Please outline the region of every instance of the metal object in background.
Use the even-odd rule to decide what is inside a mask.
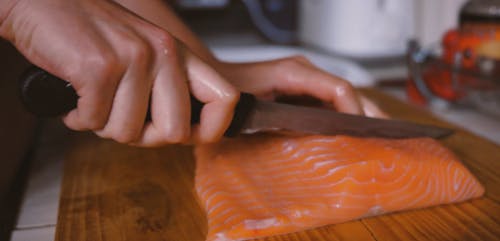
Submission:
[[[408,50],[408,63],[410,74],[410,80],[408,84],[407,92],[411,100],[422,104],[457,105],[476,109],[500,118],[500,0],[477,0],[466,3],[460,13],[460,28],[448,31],[443,38],[441,46],[426,49],[422,49],[413,41]]]
[[[211,35],[215,33],[220,35],[240,33],[244,32],[249,33],[260,33],[262,36],[275,43],[282,44],[294,44],[297,40],[297,19],[298,11],[297,7],[299,0],[199,0],[176,0],[174,5],[181,17],[195,32]]]
[[[251,17],[252,21],[262,34],[274,42],[282,44],[288,44],[296,42],[297,38],[296,33],[297,23],[296,25],[297,17],[297,10],[298,0],[243,0],[243,2],[246,6]]]
[[[500,1],[496,0],[471,0],[466,3],[463,7],[461,11],[459,19],[460,23],[477,22],[482,23],[489,22],[498,24],[500,20]]]
[[[421,49],[415,41],[409,46],[408,60],[408,64],[410,75],[410,80],[408,84],[407,91],[410,99],[417,103],[438,106],[452,105],[473,108],[477,109],[500,118],[500,75],[487,70],[500,68],[500,61],[492,59],[488,59],[482,58],[474,68],[466,68],[460,64],[461,54],[456,55],[454,63],[450,64],[442,60],[436,53],[438,50]],[[487,65],[487,67],[481,67],[481,65]]]
[[[176,6],[185,9],[209,9],[222,8],[226,7],[229,4],[230,0],[176,0],[175,2]]]

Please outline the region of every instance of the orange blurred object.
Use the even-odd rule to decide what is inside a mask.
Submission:
[[[425,104],[433,96],[451,102],[459,101],[471,90],[478,90],[491,88],[495,83],[487,78],[495,78],[495,71],[499,71],[497,66],[500,61],[500,17],[495,15],[491,16],[487,10],[497,6],[489,6],[484,4],[480,6],[469,3],[462,10],[460,28],[448,31],[442,38],[440,55],[427,57],[425,60],[418,56],[420,50],[416,49],[410,50],[410,60],[417,63],[410,63],[410,78],[407,85],[407,92],[409,99],[418,104]],[[486,13],[481,16],[482,11]]]

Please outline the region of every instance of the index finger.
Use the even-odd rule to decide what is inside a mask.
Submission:
[[[312,96],[333,104],[337,111],[352,114],[365,114],[357,94],[353,86],[347,81],[323,71],[311,65],[302,63],[302,62],[291,59],[275,68],[277,72],[276,76],[281,76],[281,78],[269,78],[273,89],[279,92],[290,94],[295,94],[300,95],[304,94]]]
[[[205,104],[200,115],[200,121],[199,125],[194,126],[192,130],[192,137],[195,142],[212,142],[220,139],[230,124],[233,116],[234,109],[239,98],[239,92],[217,72],[209,65],[195,55],[187,51],[186,56],[186,61],[187,73],[192,95]]]

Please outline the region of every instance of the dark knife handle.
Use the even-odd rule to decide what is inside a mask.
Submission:
[[[79,97],[70,83],[55,76],[38,67],[34,66],[25,71],[20,80],[20,85],[21,99],[27,110],[40,117],[54,117],[62,115],[76,108]],[[233,119],[229,127],[226,131],[224,135],[228,137],[236,136],[240,131],[248,115],[253,108],[256,102],[255,96],[247,93],[241,93],[240,98],[235,109]],[[204,104],[191,95],[191,123],[196,124],[200,122],[200,115]],[[150,111],[148,108],[148,113],[145,121],[151,120]]]

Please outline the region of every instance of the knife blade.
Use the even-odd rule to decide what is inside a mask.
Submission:
[[[325,109],[307,107],[264,101],[257,101],[254,107],[247,117],[241,128],[241,133],[268,132],[301,133],[306,134],[329,135],[347,135],[365,137],[400,138],[426,137],[439,138],[446,137],[454,132],[450,129],[398,120],[373,118],[357,115],[347,114]]]
[[[331,110],[258,100],[253,95],[243,92],[235,109],[233,120],[224,135],[230,137],[235,136],[241,133],[248,134],[259,132],[277,132],[291,134],[346,135],[369,137],[398,138],[426,137],[439,138],[447,136],[454,132],[450,129],[398,120],[372,118],[358,115],[353,115],[341,113]],[[20,79],[20,87],[22,100],[26,108],[31,112],[42,117],[58,116],[68,112],[77,106],[78,96],[69,83],[35,66],[26,71]],[[191,96],[191,124],[199,123],[200,114],[204,104]]]

